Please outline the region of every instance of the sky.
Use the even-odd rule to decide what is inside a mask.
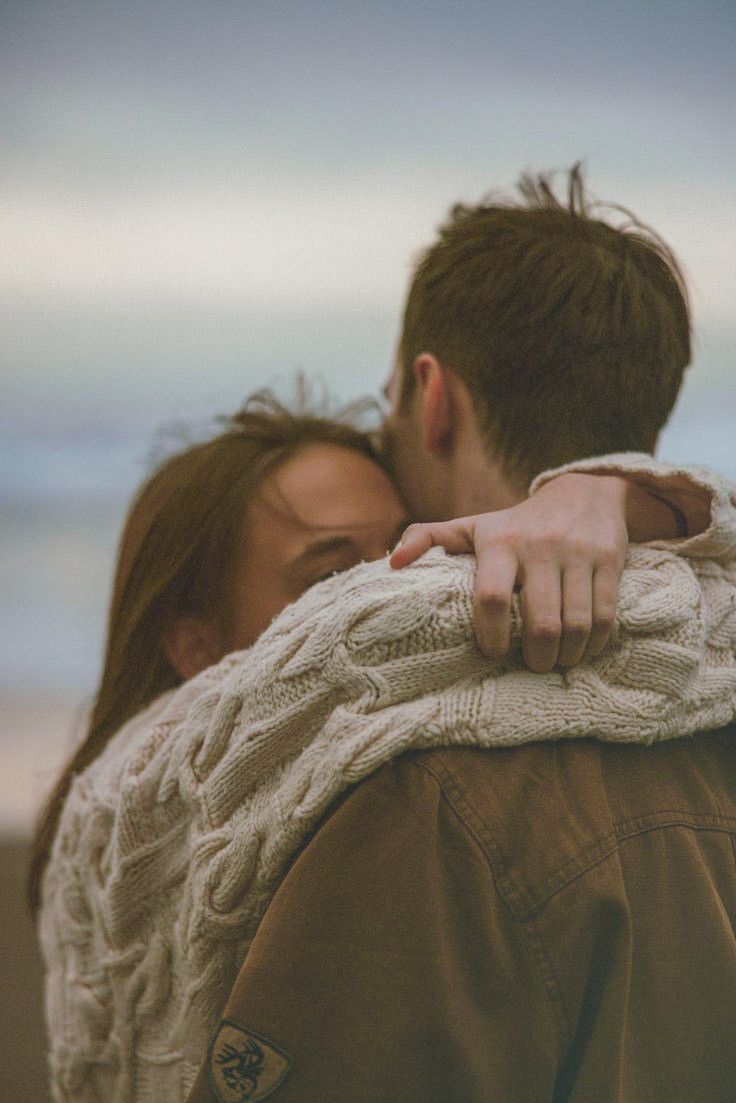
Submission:
[[[673,459],[708,462],[735,477],[736,237],[736,9],[731,1],[606,3],[372,2],[91,2],[4,0],[0,10],[0,519],[9,536],[0,565],[3,605],[0,644],[0,688],[53,687],[90,692],[96,675],[114,545],[125,502],[140,479],[161,425],[204,425],[213,414],[232,411],[253,388],[274,384],[285,394],[296,369],[321,376],[339,399],[378,392],[391,364],[404,291],[413,260],[454,202],[512,190],[522,169],[564,169],[582,158],[592,192],[629,207],[663,234],[681,258],[691,286],[696,332],[695,363],[662,447]]]

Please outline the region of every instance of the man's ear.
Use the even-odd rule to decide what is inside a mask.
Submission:
[[[424,445],[428,452],[433,453],[444,451],[452,439],[455,420],[455,410],[447,370],[432,353],[422,353],[414,360],[413,367],[417,389],[420,399],[420,412]]]
[[[177,618],[165,629],[163,637],[163,647],[171,666],[184,681],[192,677],[219,661],[223,654],[216,626],[210,622],[191,616]]]

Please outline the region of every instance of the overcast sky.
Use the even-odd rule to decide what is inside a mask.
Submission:
[[[732,372],[736,241],[736,10],[732,0],[532,3],[337,2],[82,2],[0,3],[0,122],[2,126],[0,197],[3,425],[12,438],[47,439],[150,431],[164,416],[232,408],[251,388],[301,367],[320,372],[344,396],[378,388],[390,362],[402,297],[412,257],[456,198],[475,199],[490,189],[510,190],[521,169],[564,167],[584,157],[593,191],[630,207],[664,234],[682,258],[691,281],[702,369],[688,386],[711,396],[726,386]]]

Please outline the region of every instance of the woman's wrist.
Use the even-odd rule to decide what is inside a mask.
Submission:
[[[627,484],[626,501],[626,521],[630,542],[635,543],[644,543],[655,540],[681,539],[688,537],[688,525],[686,515],[672,501],[655,493],[631,480],[625,479]]]

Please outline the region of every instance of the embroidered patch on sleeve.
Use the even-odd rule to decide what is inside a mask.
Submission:
[[[223,1020],[210,1046],[208,1057],[208,1074],[211,1088],[218,1103],[259,1103],[276,1091],[286,1077],[292,1062],[290,1057],[267,1039],[249,1029],[229,1020]]]

